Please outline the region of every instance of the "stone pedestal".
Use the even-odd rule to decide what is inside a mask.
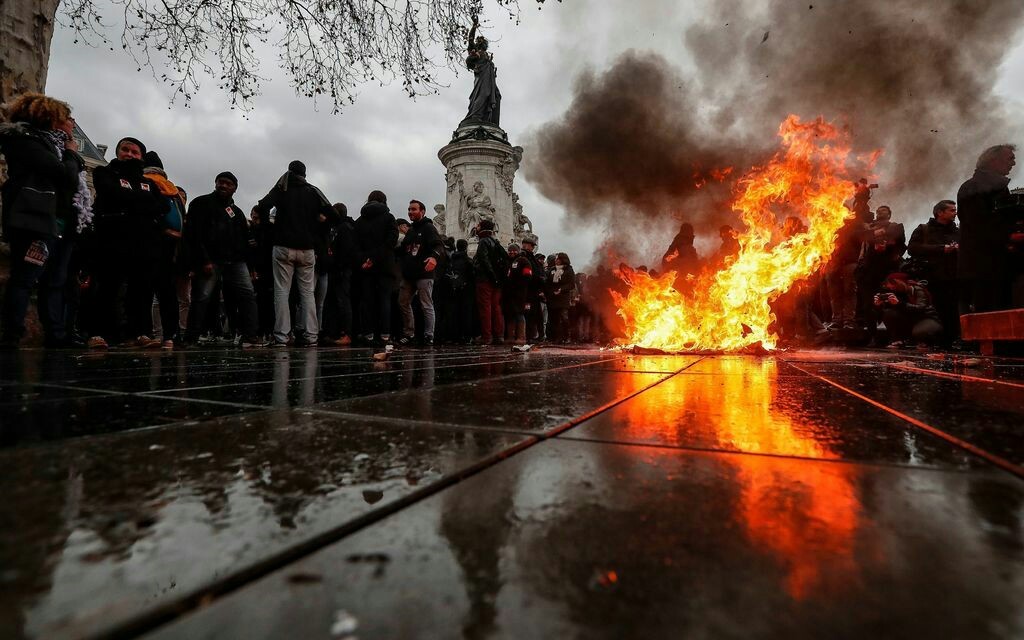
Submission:
[[[445,210],[441,224],[435,223],[443,234],[470,241],[471,253],[476,243],[470,232],[480,219],[489,218],[496,223],[496,236],[504,246],[514,239],[518,242],[525,230],[530,228],[514,191],[514,178],[522,157],[522,148],[510,146],[506,134],[500,127],[483,123],[463,122],[454,133],[451,142],[439,151],[438,156],[445,168],[447,185]]]

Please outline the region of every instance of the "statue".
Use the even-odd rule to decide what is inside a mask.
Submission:
[[[525,232],[533,233],[532,221],[523,213],[523,208],[519,201],[519,195],[515,193],[512,194],[513,208],[513,224],[514,226],[513,235],[516,239],[523,237]]]
[[[494,220],[495,209],[489,196],[483,193],[484,186],[481,181],[474,182],[473,193],[466,196],[462,202],[462,210],[459,217],[461,226],[467,234],[483,219]]]
[[[514,177],[520,166],[522,159],[524,149],[520,146],[515,146],[510,153],[506,155],[498,169],[498,176],[501,184],[509,195],[513,195],[513,189]]]
[[[446,208],[444,204],[436,204],[434,207],[435,215],[433,222],[438,231],[443,234],[446,232],[445,223],[446,225]]]
[[[488,41],[482,36],[476,37],[476,32],[479,25],[475,16],[474,23],[469,35],[467,48],[468,54],[466,61],[467,68],[475,73],[474,85],[470,98],[468,113],[460,126],[476,122],[495,126],[499,125],[500,104],[501,96],[496,83],[496,69],[493,63],[493,56],[488,51]]]

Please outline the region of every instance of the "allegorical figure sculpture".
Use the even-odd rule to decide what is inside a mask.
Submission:
[[[532,234],[533,230],[532,223],[528,217],[524,214],[522,205],[519,202],[519,195],[515,193],[512,194],[513,210],[513,236],[517,239],[523,237],[524,233],[528,232]]]
[[[435,212],[435,216],[433,220],[434,225],[443,235],[446,231],[446,208],[444,204],[436,204],[433,208]]]
[[[494,217],[495,209],[489,196],[483,193],[484,187],[482,181],[476,181],[473,187],[473,192],[465,197],[460,215],[460,221],[461,225],[466,232],[472,229],[483,219],[494,221]]]
[[[476,37],[478,22],[474,18],[474,23],[468,38],[468,54],[465,65],[475,74],[474,86],[471,94],[468,112],[462,124],[469,124],[473,122],[479,122],[499,126],[499,121],[501,95],[496,82],[496,69],[493,63],[493,56],[488,51],[488,41],[482,36]]]

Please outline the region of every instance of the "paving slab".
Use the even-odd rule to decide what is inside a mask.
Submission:
[[[5,496],[0,509],[0,637],[77,637],[106,628],[261,561],[306,540],[458,475],[462,470],[527,440],[525,436],[488,431],[448,430],[416,424],[382,423],[294,411],[268,411],[194,424],[181,424],[166,428],[76,439],[56,444],[0,451],[0,493]]]
[[[1000,471],[961,472],[558,440],[549,440],[150,634],[151,639],[302,638],[684,638],[1019,638],[1024,632],[1024,548],[1021,525],[1024,482]]]
[[[746,358],[709,358],[685,369],[658,386],[615,407],[564,434],[568,438],[740,452],[756,454],[915,465],[935,465],[962,468],[988,465],[983,461],[881,409],[872,406],[774,357]]]

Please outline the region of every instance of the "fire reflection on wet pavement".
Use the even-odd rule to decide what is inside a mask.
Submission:
[[[496,349],[400,350],[388,363],[373,362],[365,350],[76,354],[33,351],[0,355],[0,491],[0,637],[331,637],[332,627],[359,638],[540,637],[942,637],[1011,638],[1024,636],[1024,500],[1023,361],[988,359],[965,368],[954,360],[873,352],[793,352],[767,356],[638,356],[601,351],[542,349],[519,355]]]

